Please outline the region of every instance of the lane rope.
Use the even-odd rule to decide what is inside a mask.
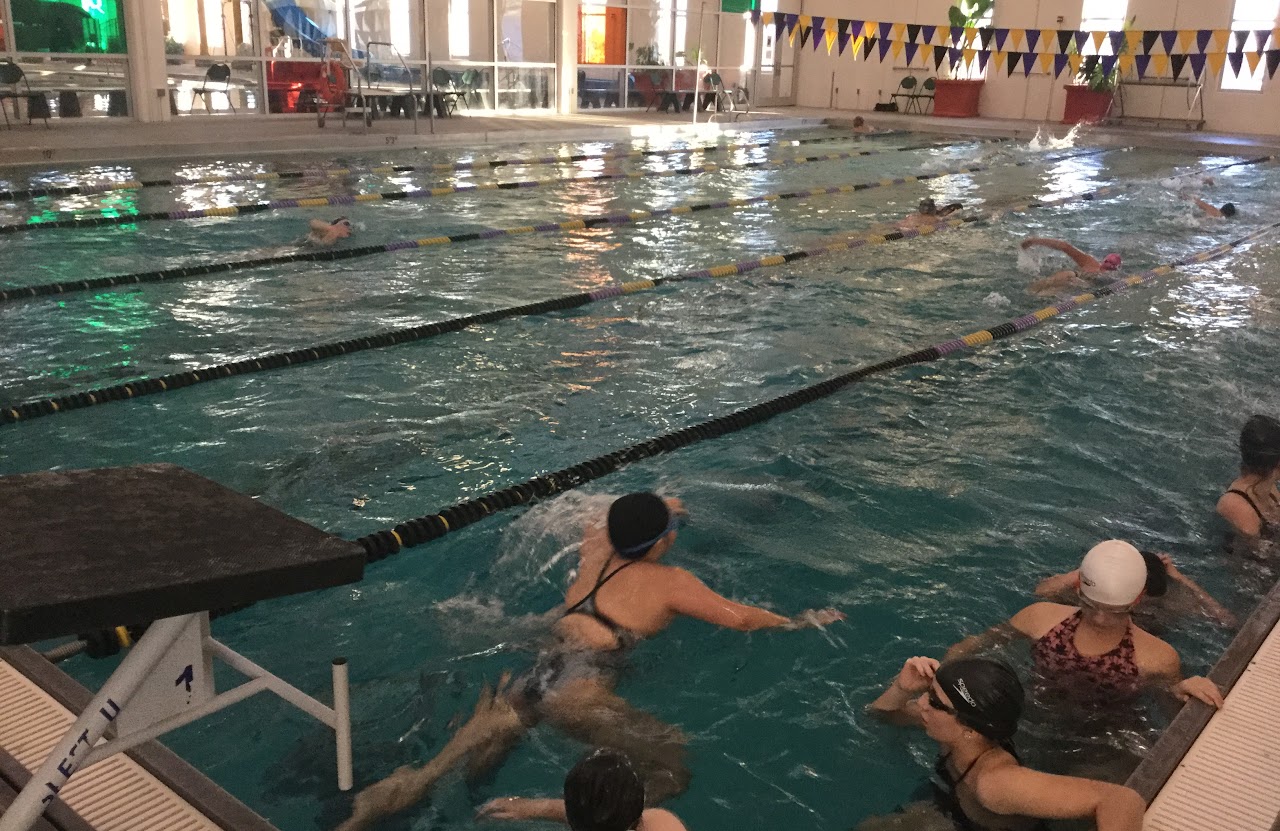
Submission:
[[[91,290],[195,278],[272,265],[302,262],[327,262],[360,258],[399,251],[533,233],[565,233],[610,225],[631,224],[656,218],[753,205],[769,202],[853,192],[987,170],[990,166],[970,166],[937,173],[917,175],[810,190],[771,194],[705,203],[680,205],[670,208],[615,213],[581,219],[429,237],[352,248],[305,251],[242,260],[184,266],[130,274],[12,288],[0,289],[0,304],[38,297],[60,295]],[[1056,157],[1051,162],[1109,152],[1112,147]],[[1025,166],[1047,160],[1039,158],[1014,163],[1010,166]]]
[[[1046,201],[1032,200],[1003,207],[987,215],[961,217],[915,228],[863,233],[845,240],[779,254],[688,271],[672,276],[616,283],[592,291],[543,300],[337,342],[318,345],[108,386],[66,395],[37,399],[14,405],[0,406],[0,426],[98,405],[176,390],[216,380],[317,362],[359,352],[418,342],[476,326],[511,318],[531,316],[572,309],[603,300],[691,280],[725,278],[831,253],[931,235],[1033,208],[1049,207],[1080,199],[1087,200],[1115,194],[1126,186],[1112,186]]]
[[[436,540],[498,512],[537,501],[580,486],[614,472],[627,465],[739,431],[831,395],[868,378],[908,366],[931,362],[967,349],[972,350],[1031,329],[1052,318],[1091,302],[1151,281],[1184,265],[1201,263],[1226,255],[1240,246],[1280,228],[1279,222],[1263,227],[1237,239],[1135,275],[1123,277],[1107,285],[1000,324],[884,361],[863,367],[746,408],[608,453],[558,471],[537,476],[525,481],[361,537],[356,540],[365,550],[368,561],[374,562],[408,548]]]
[[[178,221],[217,217],[234,217],[287,209],[312,208],[431,198],[486,191],[515,190],[559,185],[571,182],[626,180],[698,175],[713,172],[785,167],[810,163],[835,161],[894,152],[952,147],[952,142],[891,148],[757,161],[725,166],[713,163],[661,171],[624,171],[567,178],[552,178],[497,182],[466,183],[408,190],[316,197],[292,198],[237,204],[214,208],[126,213],[0,225],[0,234],[12,234],[33,231],[134,224],[149,221]],[[983,139],[976,143],[993,143],[1004,140]]]
[[[887,131],[873,134],[851,134],[803,139],[784,139],[728,145],[711,145],[673,149],[655,149],[599,154],[569,154],[419,165],[389,165],[366,167],[330,168],[306,168],[294,171],[265,172],[254,174],[227,174],[195,178],[127,180],[80,185],[0,191],[0,200],[13,201],[36,198],[91,194],[144,188],[224,183],[336,177],[358,174],[389,174],[413,172],[457,172],[513,166],[535,166],[669,156],[698,153],[708,154],[777,146],[795,146],[898,135],[908,131]]]

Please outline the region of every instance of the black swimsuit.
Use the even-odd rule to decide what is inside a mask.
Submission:
[[[957,777],[953,777],[947,765],[948,756],[939,756],[935,766],[934,797],[940,811],[951,819],[960,831],[997,831],[978,823],[968,816],[964,811],[957,792],[959,786],[989,749],[981,754]],[[1022,822],[1035,823],[1026,827],[1031,831],[1044,831],[1046,827],[1043,822],[1038,822],[1029,818],[1008,817],[1009,821],[1021,828],[1017,823]]]
[[[639,636],[627,629],[599,610],[596,601],[598,591],[619,573],[637,562],[636,560],[630,560],[611,572],[608,572],[609,560],[605,564],[593,587],[585,597],[566,610],[562,618],[575,614],[584,615],[597,621],[609,629],[616,639],[618,649],[627,649],[640,640]]]
[[[1247,492],[1239,489],[1231,489],[1226,492],[1242,496],[1258,517],[1260,524],[1258,537],[1264,540],[1270,540],[1275,538],[1280,528],[1277,524],[1268,520],[1258,506]],[[1271,499],[1275,500],[1274,495]]]

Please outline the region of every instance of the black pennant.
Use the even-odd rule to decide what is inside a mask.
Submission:
[[[800,47],[805,47],[812,32],[812,27],[806,26],[801,30],[800,37]]]
[[[916,42],[921,30],[921,25],[917,24],[907,24],[906,30],[910,43],[916,43]]]
[[[1022,60],[1023,54],[1022,52],[1011,52],[1006,52],[1007,68],[1007,76],[1011,77],[1014,73]]]
[[[1233,51],[1238,52],[1243,52],[1247,40],[1250,34],[1248,31],[1237,31],[1233,33],[1234,35],[1235,47]]]
[[[1280,68],[1280,49],[1272,49],[1267,51],[1266,56],[1266,60],[1267,74],[1269,79],[1274,79],[1278,68]]]
[[[935,70],[939,70],[946,57],[947,53],[947,47],[939,45],[933,47],[933,55],[935,67]],[[1268,65],[1270,65],[1270,55],[1268,58]]]
[[[851,21],[847,19],[838,19],[838,33],[840,37],[846,36],[849,32]]]
[[[1174,80],[1178,80],[1185,67],[1187,59],[1186,55],[1175,54],[1170,56],[1170,62],[1172,70],[1172,76]]]
[[[1075,32],[1070,30],[1058,30],[1057,34],[1059,47],[1059,54],[1068,54]]]
[[[863,49],[863,56],[864,60],[869,59],[877,40],[873,35],[872,37],[868,37],[864,40]]]
[[[1150,54],[1152,49],[1159,39],[1159,31],[1153,30],[1148,30],[1143,33],[1142,42],[1144,54]]]

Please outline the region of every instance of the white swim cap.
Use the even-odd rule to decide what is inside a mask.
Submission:
[[[1080,591],[1086,598],[1107,606],[1126,606],[1135,602],[1143,592],[1147,581],[1147,569],[1146,562],[1139,551],[1129,543],[1118,540],[1107,540],[1096,545],[1085,556],[1080,567]]]

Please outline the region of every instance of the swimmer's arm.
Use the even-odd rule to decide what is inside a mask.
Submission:
[[[667,605],[669,613],[690,617],[721,627],[745,632],[794,625],[794,620],[761,608],[735,602],[721,596],[708,587],[692,574],[681,569],[673,569]]]
[[[950,647],[945,654],[943,659],[944,663],[977,653],[985,652],[1000,647],[1026,635],[1018,629],[1009,621],[997,625],[980,634],[968,637]]]
[[[1064,241],[1055,239],[1030,237],[1020,244],[1023,249],[1035,246],[1043,247],[1058,251],[1072,259],[1079,267],[1087,269],[1101,269],[1101,264],[1097,259]]]
[[[1161,555],[1166,564],[1166,571],[1169,577],[1182,585],[1191,596],[1199,609],[1205,614],[1216,621],[1226,626],[1235,627],[1238,622],[1234,614],[1224,607],[1197,583],[1177,569],[1168,555]]]
[[[1099,831],[1140,831],[1146,804],[1134,790],[1123,786],[1075,777],[1048,774],[1015,765],[1009,765],[984,773],[974,785],[976,798],[988,810],[1001,815],[1019,815],[1047,819],[1092,819]]]
[[[1209,203],[1197,197],[1192,197],[1193,203],[1203,211],[1207,216],[1212,217],[1220,218],[1224,216],[1221,210]]]
[[[1215,683],[1203,676],[1183,677],[1178,653],[1170,645],[1138,630],[1134,640],[1141,636],[1148,640],[1148,648],[1141,651],[1147,656],[1139,661],[1139,670],[1145,680],[1170,694],[1179,701],[1178,706],[1194,698],[1214,708],[1221,708],[1224,704],[1222,693]]]
[[[312,219],[309,223],[309,227],[312,232],[320,234],[327,234],[331,226],[322,220],[318,219]]]
[[[1036,596],[1049,600],[1058,601],[1071,599],[1070,595],[1076,586],[1080,570],[1076,569],[1066,573],[1052,576],[1044,579],[1036,587],[1034,592]]]
[[[567,824],[567,811],[563,800],[514,797],[492,799],[479,808],[475,817],[479,820],[543,820]]]

